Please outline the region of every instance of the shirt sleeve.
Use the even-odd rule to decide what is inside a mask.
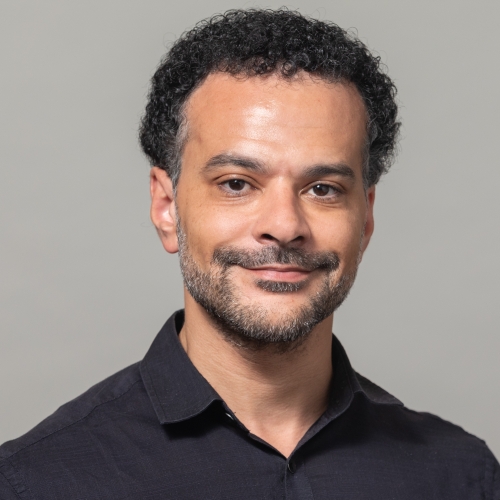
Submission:
[[[500,465],[499,463],[493,455],[491,455],[493,460],[493,464],[492,487],[492,494],[491,496],[492,500],[500,500]]]
[[[20,498],[13,488],[4,476],[4,475],[0,473],[0,499],[3,500],[19,500]]]

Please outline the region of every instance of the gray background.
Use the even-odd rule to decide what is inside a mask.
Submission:
[[[281,6],[281,2],[202,1],[140,0],[30,1],[2,0],[0,8],[0,319],[0,442],[22,434],[58,407],[103,378],[141,358],[168,315],[182,306],[181,283],[176,260],[161,248],[148,216],[148,166],[137,145],[136,132],[151,74],[170,42],[200,19],[232,7]],[[335,329],[358,370],[416,409],[436,413],[485,439],[496,455],[500,457],[499,269],[500,241],[498,224],[499,40],[500,3],[496,1],[308,0],[288,4],[306,14],[334,21],[345,28],[356,27],[362,40],[381,55],[398,87],[404,124],[401,152],[393,170],[379,185],[376,206],[376,231],[352,294],[336,316]]]

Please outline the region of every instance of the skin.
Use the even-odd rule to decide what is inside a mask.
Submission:
[[[356,268],[373,232],[374,185],[367,189],[363,186],[362,173],[367,117],[361,97],[353,85],[328,83],[303,73],[288,82],[276,76],[241,78],[218,73],[209,76],[187,101],[188,136],[183,153],[181,171],[175,197],[171,181],[163,170],[153,167],[151,171],[151,216],[166,252],[178,252],[176,221],[179,215],[193,257],[202,270],[210,269],[213,251],[221,245],[253,250],[266,245],[301,248],[306,251],[336,252],[341,261],[334,279]],[[180,335],[180,340],[190,359],[250,432],[264,440],[285,456],[289,456],[305,433],[326,409],[328,392],[332,377],[331,351],[333,314],[316,326],[300,347],[283,354],[272,348],[252,350],[227,341],[206,312],[185,289],[185,323]],[[291,314],[318,290],[323,277],[320,270],[308,271],[292,266],[273,265],[255,269],[231,267],[231,279],[243,304],[258,305],[270,312],[270,321],[279,321],[283,315]],[[254,285],[257,278],[290,282],[305,281],[305,286],[293,293],[273,293]]]

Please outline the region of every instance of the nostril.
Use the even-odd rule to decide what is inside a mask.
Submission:
[[[292,240],[290,241],[286,240],[282,240],[268,233],[265,233],[261,235],[261,239],[264,241],[269,241],[275,243],[276,243],[280,246],[294,244],[300,244],[305,241],[305,237],[301,235],[300,235],[296,237]]]
[[[266,233],[267,234],[262,234],[262,238],[266,240],[275,241],[277,241],[277,239],[271,235]]]

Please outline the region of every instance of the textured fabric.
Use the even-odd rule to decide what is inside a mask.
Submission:
[[[334,338],[332,357],[334,376],[328,409],[306,434],[288,459],[246,429],[192,364],[180,344],[177,335],[184,318],[180,311],[170,318],[158,335],[143,361],[124,369],[60,408],[51,416],[25,435],[0,447],[0,500],[49,500],[264,499],[413,500],[472,499],[500,500],[500,467],[485,443],[454,425],[432,415],[408,410],[394,397],[354,372],[338,340]]]

